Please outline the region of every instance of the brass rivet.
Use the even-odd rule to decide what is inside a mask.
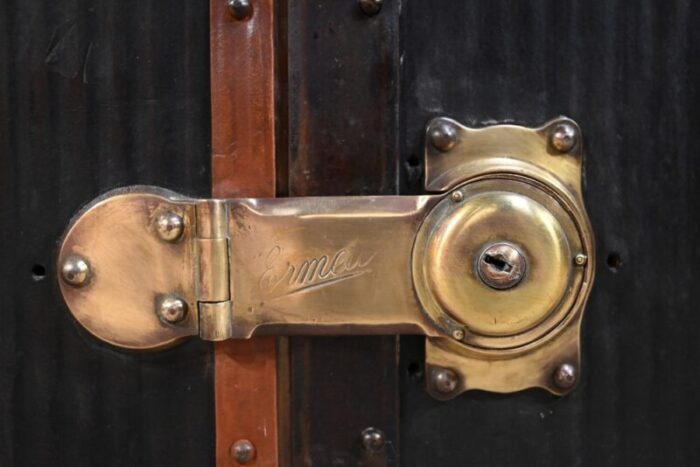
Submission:
[[[462,192],[460,191],[455,191],[451,193],[450,197],[453,202],[457,203],[461,202],[464,198],[464,196]]]
[[[458,376],[453,370],[446,368],[435,368],[432,372],[432,384],[437,391],[443,394],[448,394],[454,392],[457,387],[459,380]]]
[[[382,8],[383,0],[358,0],[359,5],[362,12],[369,16],[377,14]]]
[[[61,270],[61,274],[64,281],[72,286],[79,287],[85,285],[89,280],[91,275],[91,271],[89,263],[82,256],[72,255],[64,260]]]
[[[453,338],[458,341],[462,341],[463,340],[465,336],[465,332],[461,329],[455,329],[454,331],[453,329],[452,336]]]
[[[372,453],[376,453],[381,451],[385,448],[386,442],[385,436],[383,432],[376,428],[372,427],[368,427],[362,431],[361,436],[362,443],[363,447],[367,452]]]
[[[556,150],[561,153],[569,152],[576,144],[577,140],[577,132],[575,127],[569,123],[560,123],[553,128],[550,135],[550,145]]]
[[[246,439],[241,439],[232,444],[230,449],[230,453],[237,463],[244,465],[251,461],[255,456],[256,451],[255,447],[251,441]]]
[[[574,259],[575,264],[578,266],[582,266],[586,264],[588,259],[586,255],[581,253],[582,254],[577,254]]]
[[[250,0],[227,0],[226,2],[230,13],[233,18],[239,21],[245,20],[249,18],[252,14],[253,9]]]
[[[442,152],[447,152],[454,148],[457,143],[458,138],[456,129],[452,123],[443,119],[438,119],[429,126],[428,134],[431,144],[438,150]]]
[[[165,322],[169,324],[175,324],[181,321],[185,318],[187,311],[187,305],[185,301],[175,296],[167,296],[161,300],[158,310],[159,317]]]
[[[557,367],[553,374],[553,380],[555,385],[561,389],[569,389],[573,387],[576,382],[577,378],[576,369],[573,365],[568,363],[565,363]]]
[[[170,242],[174,242],[180,239],[184,230],[184,223],[182,217],[170,211],[159,214],[155,223],[158,234],[163,240]]]

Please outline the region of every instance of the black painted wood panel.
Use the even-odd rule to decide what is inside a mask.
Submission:
[[[556,398],[535,390],[512,395],[469,393],[449,402],[432,401],[422,386],[423,337],[401,337],[400,389],[395,366],[396,341],[391,337],[292,339],[293,456],[297,465],[353,465],[362,461],[358,431],[368,425],[380,426],[390,436],[389,464],[399,458],[403,466],[520,465],[698,465],[700,460],[697,444],[700,378],[693,372],[700,355],[693,290],[698,280],[698,154],[692,142],[699,124],[698,6],[689,1],[463,1],[401,2],[388,0],[377,17],[363,17],[353,2],[289,2],[289,56],[282,59],[289,81],[279,88],[289,101],[282,166],[290,169],[284,191],[294,195],[393,193],[420,193],[423,127],[432,116],[448,115],[474,127],[502,121],[535,125],[561,113],[576,119],[584,130],[586,199],[597,236],[599,261],[596,283],[583,325],[583,381],[570,397]],[[0,224],[0,465],[211,465],[213,461],[213,413],[210,346],[197,341],[158,354],[129,354],[100,345],[72,322],[58,292],[53,263],[59,236],[75,209],[109,188],[147,182],[201,197],[209,194],[208,2],[10,1],[0,1]]]
[[[59,238],[73,213],[84,203],[109,189],[130,184],[157,184],[190,195],[210,195],[210,157],[208,1],[204,0],[116,2],[96,0],[22,1],[2,0],[0,7],[0,279],[0,466],[148,466],[159,465],[204,466],[213,464],[212,356],[209,345],[195,340],[162,353],[132,354],[100,345],[73,322],[59,294],[54,263]]]
[[[584,133],[586,201],[597,238],[597,278],[583,323],[583,378],[578,388],[568,397],[556,398],[536,390],[510,395],[469,393],[449,402],[435,402],[424,391],[420,364],[423,360],[422,338],[402,338],[401,454],[402,466],[539,466],[699,465],[700,451],[696,439],[700,429],[700,378],[695,370],[700,359],[699,320],[694,292],[700,277],[696,264],[700,260],[698,207],[700,154],[694,140],[700,127],[698,84],[700,80],[700,6],[689,1],[455,1],[403,2],[401,36],[403,63],[401,73],[401,144],[406,192],[421,189],[416,159],[422,154],[424,125],[433,116],[446,115],[475,127],[503,121],[537,126],[552,117],[564,114],[578,121]]]

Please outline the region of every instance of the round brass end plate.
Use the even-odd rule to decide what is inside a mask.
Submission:
[[[192,269],[193,259],[193,244],[190,240],[193,221],[195,217],[193,202],[175,198],[170,191],[138,186],[139,190],[127,189],[109,192],[84,208],[74,219],[64,236],[58,257],[59,265],[64,265],[73,258],[83,258],[89,266],[90,272],[89,280],[78,286],[61,275],[58,279],[64,299],[75,319],[96,337],[115,346],[137,350],[149,350],[171,345],[183,338],[198,333],[197,313],[185,313],[175,324],[160,318],[158,310],[165,298],[171,294],[180,298],[185,309],[196,310]],[[159,233],[158,220],[165,213],[177,213],[184,222],[180,241],[166,241]]]
[[[524,178],[509,177],[484,179],[466,184],[456,190],[461,196],[446,196],[429,214],[420,228],[413,251],[413,273],[416,290],[425,311],[437,326],[449,335],[455,335],[455,330],[463,330],[463,344],[482,349],[504,349],[522,346],[539,339],[564,319],[572,306],[583,279],[582,269],[574,266],[573,258],[582,250],[582,242],[574,220],[555,197],[537,183]],[[483,272],[489,268],[500,269],[521,275],[501,288],[488,284]],[[509,254],[493,257],[484,252],[505,252]],[[519,264],[508,264],[516,257]]]

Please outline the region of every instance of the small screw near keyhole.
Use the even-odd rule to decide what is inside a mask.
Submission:
[[[502,290],[511,288],[517,285],[524,277],[526,270],[526,262],[525,258],[515,246],[506,242],[500,242],[489,246],[482,252],[477,262],[477,270],[479,278],[488,286],[495,289]]]

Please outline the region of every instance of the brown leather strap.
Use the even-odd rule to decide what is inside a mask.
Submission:
[[[234,197],[239,196],[262,197],[275,196],[274,35],[273,0],[251,0],[252,14],[247,19],[237,20],[230,13],[226,0],[211,0],[212,183],[214,197]],[[256,338],[249,340],[231,340],[215,344],[216,463],[218,467],[239,465],[230,452],[232,444],[243,439],[251,441],[255,448],[255,458],[245,466],[278,466],[277,370],[276,345],[274,338]]]

